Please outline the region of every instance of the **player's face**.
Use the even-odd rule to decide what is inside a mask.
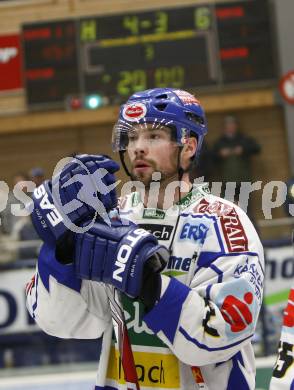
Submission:
[[[128,137],[129,140],[127,149],[131,164],[131,169],[133,177],[137,180],[141,181],[146,185],[150,184],[153,172],[160,172],[162,180],[174,177],[177,172],[177,163],[178,147],[176,143],[171,140],[171,130],[165,126],[157,127],[149,124],[142,126],[136,126],[129,132]]]

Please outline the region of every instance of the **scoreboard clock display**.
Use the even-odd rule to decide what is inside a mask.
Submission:
[[[120,16],[81,20],[79,26],[83,62],[82,67],[83,78],[86,91],[106,93],[107,96],[128,96],[135,91],[155,87],[164,87],[169,86],[179,88],[210,85],[217,82],[217,64],[213,57],[214,48],[212,11],[210,7],[204,6],[136,14],[120,15]],[[88,32],[93,29],[92,35]]]
[[[192,88],[209,86],[218,88],[225,85],[275,79],[276,75],[274,64],[268,2],[264,0],[249,0],[213,5],[198,5],[106,16],[89,17],[76,20],[68,20],[23,26],[23,43],[25,59],[25,75],[28,107],[35,108],[45,104],[64,105],[65,99],[71,95],[83,96],[93,94],[98,94],[110,103],[118,103],[134,92],[144,89],[158,87]]]

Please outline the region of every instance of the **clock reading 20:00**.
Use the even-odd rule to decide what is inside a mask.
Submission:
[[[127,96],[134,92],[143,90],[148,88],[148,75],[151,79],[151,84],[156,86],[162,88],[170,86],[177,88],[182,88],[185,83],[185,67],[178,65],[171,67],[160,67],[152,69],[149,73],[143,69],[136,69],[132,71],[123,71],[119,72],[119,80],[117,83],[117,93],[123,96]]]

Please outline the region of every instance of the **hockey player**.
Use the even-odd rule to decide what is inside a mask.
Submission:
[[[255,362],[251,341],[255,328],[262,299],[264,264],[263,249],[257,234],[246,214],[234,204],[210,194],[205,184],[193,185],[189,179],[189,168],[199,153],[207,125],[204,112],[197,98],[185,91],[165,88],[149,90],[134,94],[121,108],[118,121],[113,129],[113,149],[120,152],[122,164],[130,175],[138,190],[121,198],[119,202],[119,219],[110,219],[117,202],[114,187],[117,164],[105,156],[78,156],[50,181],[35,190],[33,221],[44,243],[40,253],[35,279],[28,289],[27,305],[32,316],[45,332],[61,338],[103,338],[95,390],[137,389],[139,385],[127,384],[117,344],[114,340],[110,307],[106,292],[107,286],[113,286],[123,294],[123,303],[140,389],[168,389],[251,390],[255,389]],[[83,199],[78,210],[65,213],[61,209],[77,199]],[[100,208],[100,218],[92,219],[95,211],[93,192]],[[88,190],[81,195],[81,186],[77,184],[75,177],[81,177]],[[60,199],[52,205],[54,188],[58,188]],[[84,174],[87,170],[89,178],[100,178],[86,182]],[[104,174],[97,175],[99,168]]]
[[[270,390],[294,390],[294,287],[292,287],[289,295],[287,307],[285,308],[281,338],[279,345],[278,352],[278,357],[274,368],[273,375],[270,385]]]

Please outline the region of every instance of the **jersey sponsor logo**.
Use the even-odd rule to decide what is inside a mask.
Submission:
[[[129,338],[132,345],[140,346],[157,347],[166,347],[164,343],[158,338],[142,319],[145,313],[145,309],[144,305],[140,302],[132,299],[123,294],[122,296],[122,300],[125,317],[128,331]]]
[[[113,279],[117,280],[118,282],[122,282],[122,274],[124,273],[126,265],[130,257],[133,248],[141,238],[149,234],[148,232],[143,229],[136,229],[128,235],[123,239],[129,243],[122,244],[119,249],[115,263],[116,268],[113,273]]]
[[[136,369],[139,382],[142,387],[147,387],[165,389],[165,388],[180,389],[180,381],[179,362],[175,355],[168,353],[158,353],[142,351],[133,351]],[[124,373],[118,350],[112,347],[110,352],[110,356],[108,364],[107,377],[108,379],[116,381],[121,384],[125,384]]]
[[[229,252],[240,252],[248,251],[248,240],[245,231],[237,213],[233,207],[232,210],[226,214],[222,215],[220,219],[221,224],[224,236]]]
[[[133,307],[129,311],[125,310],[125,317],[127,324],[127,329],[132,331],[133,332],[138,335],[145,333],[150,334],[148,335],[153,335],[152,329],[151,331],[146,324],[141,318],[143,314],[141,311],[142,307],[140,307],[140,303],[137,301],[133,301],[132,304]]]
[[[128,121],[137,121],[145,117],[147,110],[147,108],[145,104],[139,102],[137,103],[126,104],[123,109],[122,114],[123,118]]]
[[[175,256],[170,256],[170,258],[168,260],[168,262],[165,271],[168,270],[174,270],[183,271],[183,273],[185,273],[189,271],[191,263],[191,258],[189,257],[184,257],[186,258]],[[168,274],[170,275],[169,271]]]
[[[220,221],[225,240],[228,248],[228,251],[231,252],[248,251],[248,240],[245,231],[238,215],[234,207],[224,204],[223,202],[217,201],[210,203],[203,199],[199,203],[193,210],[194,212],[203,214],[208,213],[220,217]]]
[[[185,223],[180,234],[180,240],[191,240],[203,244],[206,238],[207,233],[209,229],[204,223],[195,224]]]
[[[203,214],[206,213],[214,215],[219,216],[225,215],[231,211],[232,211],[233,207],[225,204],[224,203],[219,201],[215,201],[211,203],[204,199],[202,199],[195,207],[193,210],[195,213],[199,213]]]
[[[172,225],[168,225],[148,224],[139,224],[139,226],[155,236],[158,240],[162,240],[164,241],[169,240],[173,229],[173,227]]]
[[[253,289],[258,300],[260,301],[262,300],[263,282],[263,277],[262,272],[260,269],[260,267],[256,261],[255,258],[247,258],[245,262],[246,263],[242,262],[242,263],[237,265],[234,271],[234,277],[238,279],[244,276],[243,274],[246,273],[249,275],[249,279],[247,279],[250,283]]]
[[[251,324],[253,320],[253,317],[249,307],[253,301],[253,294],[250,292],[246,292],[243,297],[244,301],[239,299],[233,295],[229,295],[225,298],[221,307],[221,312],[226,322],[230,324],[231,330],[234,333],[240,332],[244,330],[247,326]]]
[[[206,183],[203,185],[199,186],[195,189],[194,189],[182,199],[179,203],[180,209],[183,210],[188,207],[193,203],[194,203],[205,194],[203,193],[207,191],[209,192],[209,189]],[[205,189],[206,187],[207,189],[207,190]]]
[[[37,200],[41,199],[40,204],[41,209],[44,210],[49,210],[47,214],[46,213],[46,217],[50,224],[54,227],[58,225],[59,223],[63,221],[63,219],[61,215],[54,205],[54,204],[50,202],[49,197],[44,185],[41,185],[34,190],[34,195]],[[38,216],[38,218],[42,219],[42,215],[38,211],[38,209],[36,209],[36,213]],[[45,220],[41,221],[42,225],[46,224]]]
[[[165,217],[165,212],[161,210],[153,208],[145,208],[143,212],[143,218],[148,219],[164,219]]]

